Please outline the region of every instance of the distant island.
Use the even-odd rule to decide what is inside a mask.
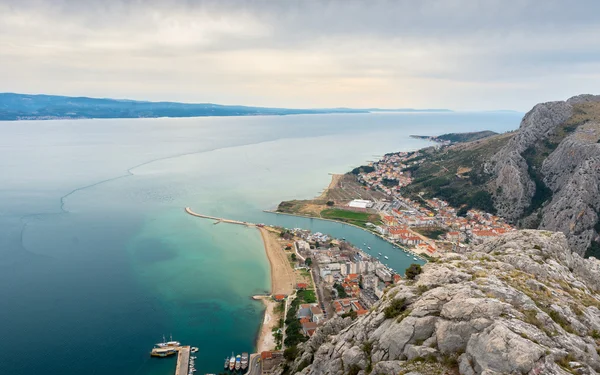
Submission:
[[[133,100],[45,95],[36,95],[9,93],[0,93],[0,121],[32,120],[71,119],[111,118],[142,118],[177,117],[234,116],[248,116],[318,114],[350,113],[391,112],[452,112],[446,109],[373,109],[330,108],[312,109],[297,109],[258,107],[204,103],[192,104],[188,103],[137,101]]]
[[[458,133],[451,133],[443,134],[439,136],[434,136],[412,135],[410,137],[419,139],[423,139],[444,144],[457,143],[469,142],[489,137],[498,134],[498,133],[488,130],[483,131],[474,132]]]

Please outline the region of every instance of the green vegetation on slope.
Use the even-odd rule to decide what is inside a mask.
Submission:
[[[450,133],[441,135],[436,137],[437,139],[442,140],[449,141],[455,143],[469,142],[489,137],[499,134],[493,131],[486,130],[486,131],[473,132],[459,133]]]
[[[425,161],[419,165],[410,167],[414,180],[412,184],[404,188],[403,192],[414,199],[418,199],[418,194],[422,192],[425,198],[438,197],[445,200],[454,207],[463,207],[464,212],[471,208],[475,208],[494,213],[495,209],[493,205],[491,194],[485,190],[485,185],[491,177],[483,172],[483,162],[506,144],[512,135],[511,133],[493,136],[481,141],[455,145],[437,150],[432,148],[423,151],[425,155]]]

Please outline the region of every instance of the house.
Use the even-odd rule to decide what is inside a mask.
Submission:
[[[266,375],[274,373],[285,360],[283,356],[283,351],[265,351],[260,353],[260,357],[261,367],[262,371],[262,375]]]
[[[301,304],[299,307],[297,314],[297,318],[300,319],[304,317],[312,318],[311,309],[312,307],[316,307],[318,305],[316,304]]]
[[[318,326],[318,324],[314,322],[308,322],[302,324],[302,330],[305,335],[310,337],[311,336],[313,335],[316,330]]]
[[[324,320],[324,314],[322,310],[317,306],[312,306],[310,310],[311,314],[311,318],[312,322],[317,323],[319,323],[323,318]]]
[[[283,294],[276,294],[278,295],[274,295],[273,298],[275,301],[280,302],[285,300],[287,296]]]
[[[304,290],[308,288],[308,284],[304,283],[298,283],[297,285],[297,289],[302,290]]]

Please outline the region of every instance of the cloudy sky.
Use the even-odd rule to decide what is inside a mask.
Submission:
[[[51,94],[291,107],[436,107],[471,110],[494,109],[528,110],[536,102],[562,99],[581,93],[600,93],[600,0],[561,0],[329,1],[306,1],[78,0],[0,0],[0,92],[46,93]]]

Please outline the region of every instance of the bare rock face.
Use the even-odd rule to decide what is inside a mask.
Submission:
[[[591,142],[576,132],[563,141],[559,146],[544,162],[541,172],[546,176],[544,182],[554,193],[553,198],[542,212],[542,218],[539,228],[564,232],[567,236],[571,247],[580,254],[584,253],[590,242],[597,234],[594,228],[599,219],[598,214],[600,210],[600,144]],[[583,129],[588,128],[592,130],[591,125],[600,130],[600,124],[589,124]]]
[[[547,137],[555,128],[571,117],[573,108],[568,102],[559,101],[539,104],[524,116],[519,129],[515,135],[490,161],[485,168],[495,176],[489,187],[495,198],[495,205],[499,215],[516,222],[523,214],[525,210],[530,204],[535,191],[535,184],[529,175],[527,163],[522,155],[527,149],[535,144],[539,139]]]
[[[525,230],[506,234],[461,254],[446,254],[434,263],[428,263],[415,281],[402,280],[385,294],[383,299],[366,315],[354,321],[337,319],[327,325],[302,346],[302,353],[291,366],[292,370],[306,375],[381,374],[512,374],[598,374],[600,367],[600,263],[596,258],[585,259],[570,251],[565,234],[545,231]]]
[[[575,124],[576,131],[565,137],[550,154],[538,150],[543,143],[560,132],[559,127],[576,116],[582,105],[600,102],[600,96],[580,95],[566,101],[550,102],[536,105],[523,119],[519,129],[506,145],[486,162],[483,169],[493,177],[486,187],[494,198],[494,203],[499,215],[511,221],[525,226],[562,232],[566,234],[572,250],[583,255],[593,239],[598,239],[598,234],[594,227],[599,220],[600,204],[599,186],[600,182],[600,122],[590,121]],[[552,194],[540,209],[529,215],[528,209],[536,192],[536,184],[530,175],[532,167],[524,157],[525,153],[534,149],[540,153],[537,157],[543,159],[540,171],[544,181],[539,183],[549,188]]]

